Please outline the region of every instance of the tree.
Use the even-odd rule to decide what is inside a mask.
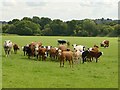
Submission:
[[[49,24],[45,25],[44,30],[42,30],[42,35],[49,36],[53,35],[52,29],[51,29]]]
[[[89,19],[85,19],[83,22],[83,30],[86,30],[88,32],[88,36],[96,36],[97,34],[96,25],[94,21]]]
[[[66,35],[67,25],[66,23],[61,20],[57,19],[55,20],[53,20],[51,24],[50,22],[50,28],[52,29],[53,35]]]
[[[13,19],[13,20],[8,22],[8,24],[14,24],[20,21],[19,19]]]
[[[68,26],[67,33],[67,35],[74,35],[74,31],[76,27],[76,20],[72,20],[67,22],[66,22]]]
[[[23,17],[25,18],[21,19],[21,22],[23,20],[32,21],[32,19],[28,17]]]
[[[52,20],[49,18],[42,17],[40,20],[39,24],[40,24],[42,30],[43,30],[45,25],[50,24]]]
[[[19,22],[16,26],[17,33],[20,35],[32,35],[41,34],[40,28],[39,25],[34,23],[30,21],[24,20],[23,20]]]
[[[36,16],[33,16],[32,21],[33,22],[37,24],[40,24],[40,18]]]
[[[10,34],[17,34],[17,32],[15,28],[17,27],[13,24],[10,24],[8,30],[6,31]]]
[[[8,24],[4,25],[2,25],[2,33],[8,33],[8,30],[10,25]]]

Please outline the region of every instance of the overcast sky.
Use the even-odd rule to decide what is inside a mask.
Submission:
[[[9,21],[13,19],[22,19],[24,17],[30,17],[32,18],[33,16],[44,17],[48,17],[52,19],[60,19],[64,21],[66,21],[74,19],[79,20],[87,18],[92,19],[105,18],[118,19],[118,1],[120,0],[1,0],[0,3],[0,20],[3,21]]]

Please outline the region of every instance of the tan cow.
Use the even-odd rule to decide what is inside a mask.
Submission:
[[[73,67],[73,52],[71,51],[60,51],[59,49],[59,54],[60,64],[60,68],[62,65],[62,63],[64,68],[64,64],[65,60],[68,61],[69,61],[70,67]]]

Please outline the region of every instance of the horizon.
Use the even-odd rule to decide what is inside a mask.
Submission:
[[[91,18],[93,19],[90,18],[78,19],[65,20],[60,19],[61,20],[64,22],[75,20],[83,20],[88,19],[95,20],[104,18],[104,20],[111,19],[112,21],[116,20],[120,20],[118,19],[106,18],[102,17],[100,18]],[[26,16],[23,17],[19,19],[18,18],[14,18],[10,20],[6,21],[8,20],[0,20],[2,22],[8,22],[13,20],[14,19],[22,20],[24,17],[28,17]],[[46,17],[42,16],[45,18],[50,18],[52,20],[58,19],[60,18],[57,18],[53,19],[49,17]],[[34,16],[30,17],[27,18],[31,18],[31,20]],[[37,16],[37,17],[42,18],[42,17]]]

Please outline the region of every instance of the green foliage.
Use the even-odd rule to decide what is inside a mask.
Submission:
[[[3,31],[1,32],[6,33],[12,34],[25,35],[43,35],[47,36],[48,35],[53,36],[51,35],[56,36],[116,36],[120,35],[119,33],[120,29],[118,29],[117,21],[113,20],[115,21],[110,21],[110,22],[104,19],[105,18],[100,19],[101,23],[99,22],[101,24],[99,24],[94,20],[90,19],[78,20],[74,20],[63,22],[63,21],[59,19],[51,20],[50,18],[44,17],[38,18],[40,17],[34,16],[32,17],[34,18],[25,17],[22,19],[21,20],[17,19],[13,19],[13,20],[8,22],[8,24],[4,25],[3,25],[2,29]],[[110,20],[112,19],[107,19]]]
[[[18,32],[19,35],[33,35],[40,34],[40,32],[39,25],[32,22],[30,21],[24,20],[22,21],[16,25]]]
[[[67,28],[67,24],[62,21],[58,19],[54,20],[53,21],[50,25],[50,27],[53,33],[53,35],[65,35]]]
[[[88,36],[96,36],[97,34],[96,26],[95,22],[89,19],[85,19],[83,22],[83,29],[88,32]]]
[[[51,23],[52,20],[49,18],[42,17],[39,22],[39,23],[41,27],[41,29],[44,29],[44,26]]]

